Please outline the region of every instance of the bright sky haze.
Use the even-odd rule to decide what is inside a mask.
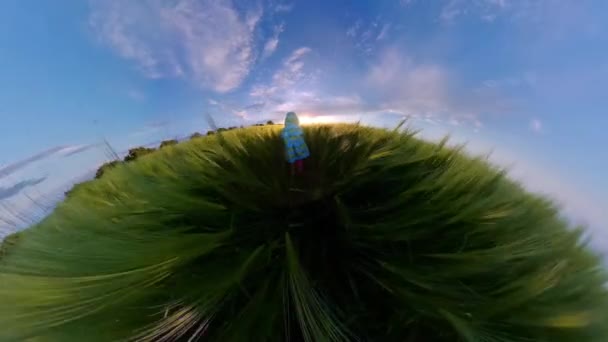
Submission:
[[[25,212],[32,216],[47,213],[53,200],[75,182],[89,178],[96,168],[109,158],[104,139],[118,152],[170,138],[180,138],[209,129],[205,115],[210,115],[222,126],[240,126],[268,120],[281,121],[287,111],[296,111],[308,122],[358,121],[390,128],[407,116],[411,126],[422,129],[421,137],[437,140],[449,132],[454,142],[465,142],[473,154],[493,152],[491,158],[497,164],[510,167],[512,176],[522,181],[530,190],[546,193],[563,206],[566,217],[591,228],[596,246],[608,252],[608,153],[605,133],[608,127],[608,2],[601,0],[451,0],[320,1],[226,0],[71,0],[59,1],[3,0],[0,9],[0,231],[8,232],[21,221],[14,213]]]

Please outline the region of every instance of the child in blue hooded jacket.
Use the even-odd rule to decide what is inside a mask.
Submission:
[[[285,144],[287,162],[291,164],[292,168],[292,174],[296,169],[298,173],[302,173],[304,165],[303,162],[310,154],[309,150],[303,137],[303,131],[299,124],[299,120],[295,112],[290,112],[286,114],[285,121],[285,126],[282,131],[281,134]]]

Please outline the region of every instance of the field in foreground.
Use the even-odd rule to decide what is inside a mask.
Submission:
[[[257,127],[230,131],[171,146],[109,170],[99,179],[78,187],[47,219],[23,232],[9,245],[2,246],[0,265],[0,341],[195,341],[434,341],[608,341],[608,296],[604,285],[607,279],[598,258],[581,243],[581,232],[558,218],[558,209],[547,199],[528,193],[482,159],[465,156],[459,149],[419,141],[410,131],[390,131],[353,125],[309,126],[304,131],[311,153],[302,176],[292,176],[285,162],[279,127]]]

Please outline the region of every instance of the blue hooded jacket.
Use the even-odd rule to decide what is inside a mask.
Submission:
[[[282,131],[281,134],[285,144],[287,161],[290,163],[294,163],[295,161],[307,158],[310,154],[309,150],[303,138],[303,131],[299,125],[299,121],[297,116],[293,111],[286,114],[285,122],[285,126]]]

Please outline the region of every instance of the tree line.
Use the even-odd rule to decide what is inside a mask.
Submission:
[[[96,171],[94,179],[99,179],[109,170],[121,164],[134,161],[143,156],[151,153],[157,150],[178,144],[180,142],[176,139],[169,139],[161,142],[158,148],[150,148],[141,146],[129,149],[126,156],[121,160],[115,160],[104,163]],[[210,130],[206,132],[206,136],[210,136],[220,132],[228,131],[243,127],[232,126],[227,128],[217,128],[217,130]],[[87,182],[76,184],[69,190],[65,192],[66,197],[70,195],[78,187]],[[192,133],[189,138],[191,140],[203,137],[205,136],[199,132]],[[260,123],[252,125],[253,126],[275,125],[272,120],[268,120],[265,124]]]

